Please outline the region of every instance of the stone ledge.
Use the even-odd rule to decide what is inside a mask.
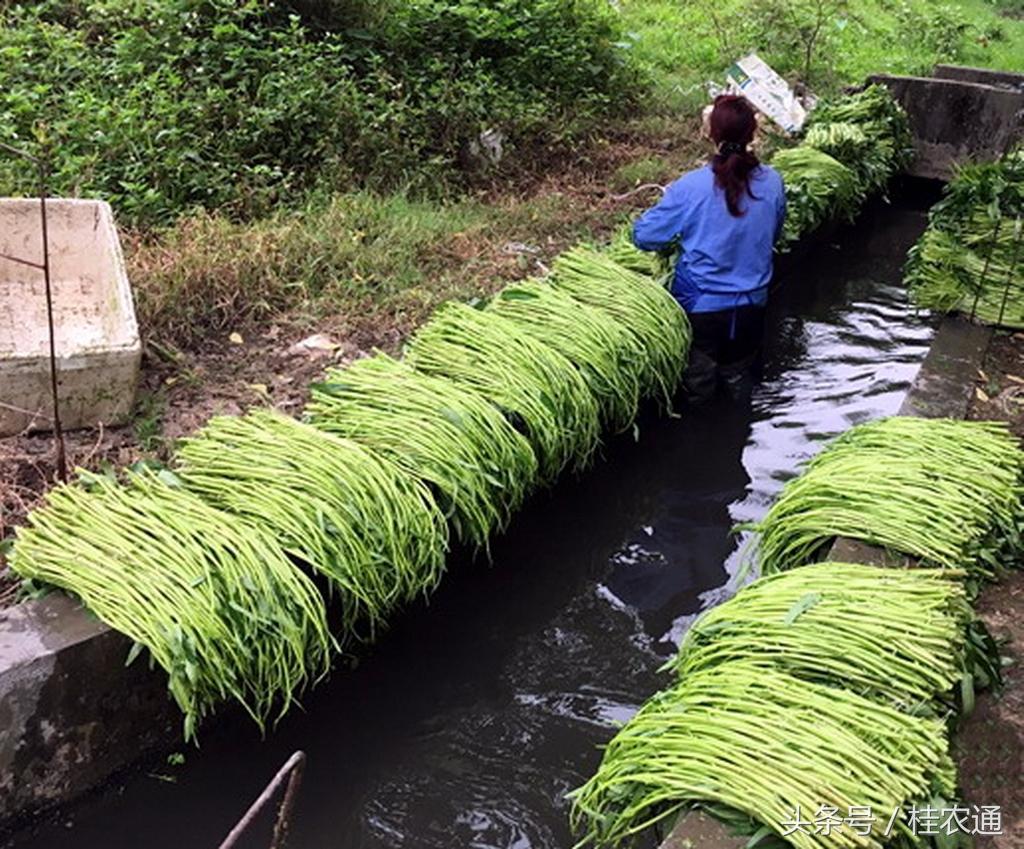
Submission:
[[[965,418],[968,409],[971,390],[977,370],[981,368],[992,334],[991,328],[975,325],[955,316],[943,320],[920,370],[900,410],[900,415],[928,418]],[[700,811],[682,815],[670,835],[661,845],[661,849],[744,849],[748,840],[731,835],[722,824]],[[857,540],[841,538],[835,541],[828,558],[834,561],[889,566],[907,565],[910,561],[906,558]]]
[[[951,176],[956,165],[967,160],[989,160],[997,158],[1021,140],[1024,129],[1024,92],[1018,89],[961,80],[885,75],[876,75],[869,78],[869,82],[885,85],[907,112],[915,142],[916,158],[909,171],[913,176],[946,180]]]
[[[163,670],[151,670],[142,656],[129,668],[124,668],[130,642],[91,616],[67,596],[55,593],[39,601],[29,601],[0,612],[0,823],[81,795],[155,747],[170,745],[180,732],[180,715],[169,698]]]
[[[937,64],[933,71],[933,77],[943,79],[974,83],[998,87],[1002,87],[1024,91],[1024,74],[1014,72],[985,68],[944,64]]]

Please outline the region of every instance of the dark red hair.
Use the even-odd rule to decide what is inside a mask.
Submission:
[[[737,95],[721,95],[715,99],[710,118],[710,134],[718,149],[712,159],[712,168],[717,186],[723,190],[729,212],[737,218],[745,214],[739,202],[745,194],[756,200],[751,188],[752,171],[759,166],[759,158],[747,148],[753,140],[757,125],[755,111],[744,97]]]

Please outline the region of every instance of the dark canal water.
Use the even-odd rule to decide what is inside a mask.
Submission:
[[[205,732],[200,750],[188,749],[184,766],[150,765],[150,772],[174,775],[174,784],[138,771],[77,807],[12,838],[10,849],[214,849],[289,753],[302,748],[310,756],[291,844],[294,849],[559,849],[572,846],[563,795],[595,770],[601,743],[662,683],[656,671],[696,613],[726,597],[742,541],[729,533],[734,523],[759,518],[783,482],[830,437],[857,423],[896,412],[930,343],[931,324],[911,311],[898,284],[902,259],[926,223],[921,211],[879,204],[866,211],[859,225],[816,247],[785,271],[771,313],[765,377],[749,405],[713,404],[675,418],[643,421],[639,443],[625,437],[606,447],[604,460],[583,477],[535,498],[493,548],[493,564],[456,563],[430,605],[408,611],[352,671],[340,672],[307,697],[305,713],[294,713],[264,742],[246,722],[226,722]],[[266,832],[245,847],[266,847]]]

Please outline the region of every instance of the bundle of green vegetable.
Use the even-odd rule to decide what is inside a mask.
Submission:
[[[967,569],[984,576],[999,564],[991,562],[989,540],[1005,527],[1013,527],[1019,516],[1022,455],[1006,424],[897,417],[857,426],[839,438],[808,464],[803,474],[789,482],[763,520],[753,528],[761,533],[757,549],[762,572],[767,574],[814,562],[840,536],[867,541],[936,566]]]
[[[1016,152],[997,162],[963,166],[947,187],[942,201],[933,208],[928,229],[910,253],[906,271],[906,281],[914,301],[921,306],[943,312],[959,311],[983,322],[1010,327],[1024,327],[1024,152]]]
[[[782,240],[783,246],[790,244],[832,218],[853,219],[864,197],[860,182],[855,172],[827,154],[810,147],[804,146],[777,151],[770,164],[780,172],[785,184],[787,203],[787,214]]]
[[[636,419],[640,390],[640,370],[645,357],[635,337],[627,332],[607,313],[579,302],[545,282],[529,281],[508,286],[495,296],[487,309],[511,321],[524,332],[554,347],[578,368],[599,405],[603,425],[614,433],[623,432]]]
[[[130,475],[128,485],[80,470],[78,483],[56,487],[48,494],[45,505],[30,514],[27,526],[19,530],[10,565],[19,576],[66,589],[108,625],[137,641],[129,662],[142,646],[169,675],[169,691],[185,715],[185,736],[193,737],[199,720],[225,699],[235,698],[261,726],[277,707],[283,714],[304,684],[326,673],[333,642],[328,632],[324,604],[313,584],[286,558],[270,535],[234,516],[218,511],[179,487],[171,474],[142,471]]]
[[[717,665],[745,660],[778,669],[803,679],[836,685],[900,706],[928,703],[951,692],[969,676],[965,628],[973,619],[964,584],[954,570],[882,570],[870,565],[822,563],[759,579],[728,601],[704,613],[688,632],[672,667],[680,679]]]
[[[860,126],[850,123],[816,123],[809,128],[802,144],[827,154],[852,170],[857,176],[859,192],[863,197],[883,190],[894,172],[894,144],[891,139],[870,137]]]
[[[507,318],[460,303],[446,303],[415,334],[406,349],[406,361],[419,372],[444,377],[473,390],[502,409],[525,434],[537,456],[542,479],[552,482],[567,464],[580,469],[588,463],[598,444],[600,432],[598,405],[578,369],[556,349],[539,341]]]
[[[312,424],[319,429],[353,440],[388,458],[409,473],[429,483],[460,537],[467,543],[485,548],[491,534],[504,528],[512,512],[519,507],[537,477],[537,462],[530,444],[510,424],[495,406],[474,392],[448,380],[419,373],[407,365],[381,353],[341,369],[329,370],[323,383],[312,386],[312,400],[306,409]]]
[[[674,263],[666,254],[639,250],[634,244],[632,238],[632,224],[627,224],[617,230],[604,253],[611,259],[622,267],[664,283],[668,282]]]
[[[854,125],[860,130],[885,153],[887,170],[891,175],[908,165],[913,156],[913,143],[907,114],[884,85],[874,84],[858,93],[844,96],[834,101],[819,104],[812,113],[809,124],[809,133],[820,125],[835,124]]]
[[[941,720],[910,715],[857,694],[800,679],[759,664],[737,661],[700,669],[653,698],[623,727],[607,747],[599,770],[586,784],[573,793],[572,823],[582,837],[579,845],[616,845],[691,806],[702,803],[742,814],[780,835],[797,810],[812,816],[824,803],[845,812],[852,806],[870,806],[873,810],[891,812],[912,801],[950,795],[956,781]],[[835,829],[828,835],[801,828],[786,838],[796,849],[881,849],[886,822],[881,816],[868,837],[849,829]]]
[[[353,632],[363,618],[373,628],[395,606],[433,588],[442,572],[447,544],[444,518],[426,487],[387,460],[356,444],[269,410],[259,410],[240,417],[217,416],[179,448],[180,477],[185,487],[218,507],[236,514],[273,534],[283,548],[329,578],[341,590],[345,631]]]
[[[607,256],[585,246],[578,246],[564,253],[555,261],[551,279],[555,287],[583,303],[608,313],[625,330],[633,336],[644,355],[640,373],[641,397],[660,397],[666,406],[670,406],[687,361],[691,332],[685,313],[671,295],[661,286],[647,278],[623,267]]]

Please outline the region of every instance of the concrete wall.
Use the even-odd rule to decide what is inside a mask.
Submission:
[[[878,75],[869,78],[869,82],[884,84],[907,111],[915,138],[916,158],[909,172],[914,176],[947,180],[952,174],[954,165],[972,159],[994,159],[1024,139],[1024,92],[1015,89],[958,80]]]
[[[182,718],[167,695],[166,676],[162,670],[150,670],[144,654],[126,669],[125,660],[130,645],[128,639],[91,617],[65,595],[56,594],[0,611],[0,822],[83,794],[154,747],[172,745],[179,733]]]
[[[1019,91],[1024,91],[1024,74],[985,68],[940,64],[935,67],[933,74],[935,78],[959,81],[1013,89]]]

